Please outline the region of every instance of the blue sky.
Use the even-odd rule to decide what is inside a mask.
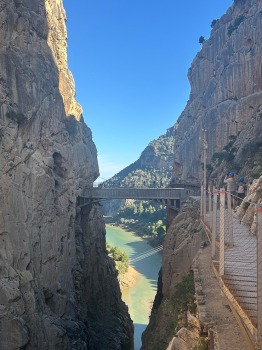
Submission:
[[[189,97],[189,84],[187,78],[187,72],[194,57],[201,47],[198,40],[201,35],[208,39],[210,33],[212,20],[220,17],[232,4],[232,0],[186,0],[182,1],[170,0],[63,0],[67,16],[68,44],[68,63],[74,77],[76,86],[76,98],[83,108],[83,114],[86,124],[91,128],[98,153],[98,158],[101,178],[108,178],[136,160],[149,142],[163,134],[174,124],[184,108]]]

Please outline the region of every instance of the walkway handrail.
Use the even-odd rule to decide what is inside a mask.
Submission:
[[[201,217],[208,231],[211,232],[212,256],[214,269],[219,272],[220,280],[220,285],[224,285],[228,292],[226,296],[231,298],[230,303],[234,299],[233,305],[238,313],[253,339],[255,348],[262,349],[262,203],[256,209],[257,217],[258,236],[251,235],[245,227],[241,225],[236,218],[233,225],[233,213],[231,207],[231,198],[240,199],[245,202],[251,202],[230,193],[223,188],[219,190],[208,187],[208,191],[203,189],[201,192]],[[217,213],[219,212],[220,221],[217,220]],[[219,265],[217,270],[217,256]],[[217,240],[219,244],[215,244]]]

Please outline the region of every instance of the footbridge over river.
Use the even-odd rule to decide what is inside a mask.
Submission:
[[[189,192],[186,188],[128,188],[124,187],[112,188],[103,188],[93,187],[85,190],[82,196],[78,197],[78,206],[82,207],[83,206],[102,200],[115,199],[126,199],[149,200],[153,200],[170,207],[175,209],[179,209],[181,205],[181,202],[185,201],[188,198]]]

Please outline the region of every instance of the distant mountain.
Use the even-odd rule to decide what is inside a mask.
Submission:
[[[162,135],[157,139],[150,142],[148,146],[143,150],[139,159],[125,168],[108,180],[103,183],[102,186],[107,187],[166,187],[172,179],[173,169],[174,150],[175,132],[175,125],[167,130],[166,134]],[[122,200],[111,200],[109,201],[103,202],[103,210],[105,215],[115,215],[124,204],[126,202]]]
[[[174,153],[173,155],[174,143],[175,127],[170,127],[167,131],[165,135],[161,135],[158,139],[151,141],[142,153],[139,159],[125,168],[108,180],[103,183],[104,186],[109,187],[113,186],[144,187],[163,186],[169,183],[172,177],[173,161]]]

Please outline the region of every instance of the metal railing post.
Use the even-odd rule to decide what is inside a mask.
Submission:
[[[206,222],[206,200],[207,198],[206,193],[206,189],[204,186],[203,191],[203,212],[204,222]]]
[[[219,270],[220,276],[224,275],[224,251],[225,231],[225,219],[225,192],[224,188],[220,188],[220,244],[219,263]]]
[[[208,192],[209,202],[209,214],[211,214],[212,208],[211,203],[212,205],[211,196],[211,187],[209,184],[208,188]],[[212,217],[211,215],[211,219],[212,221]]]
[[[227,192],[227,203],[228,201],[227,210],[227,216],[228,238],[228,242],[227,242],[231,248],[233,245],[233,229],[232,212],[232,202],[231,193],[229,192]]]
[[[213,194],[213,211],[212,228],[212,258],[216,257],[215,256],[216,240],[216,234],[217,216],[217,200],[218,192],[215,188]]]
[[[200,215],[202,219],[203,216],[203,185],[201,185],[201,194],[200,209]]]
[[[260,203],[257,208],[258,224],[257,245],[257,323],[258,327],[257,330],[258,348],[262,350],[262,206]]]

